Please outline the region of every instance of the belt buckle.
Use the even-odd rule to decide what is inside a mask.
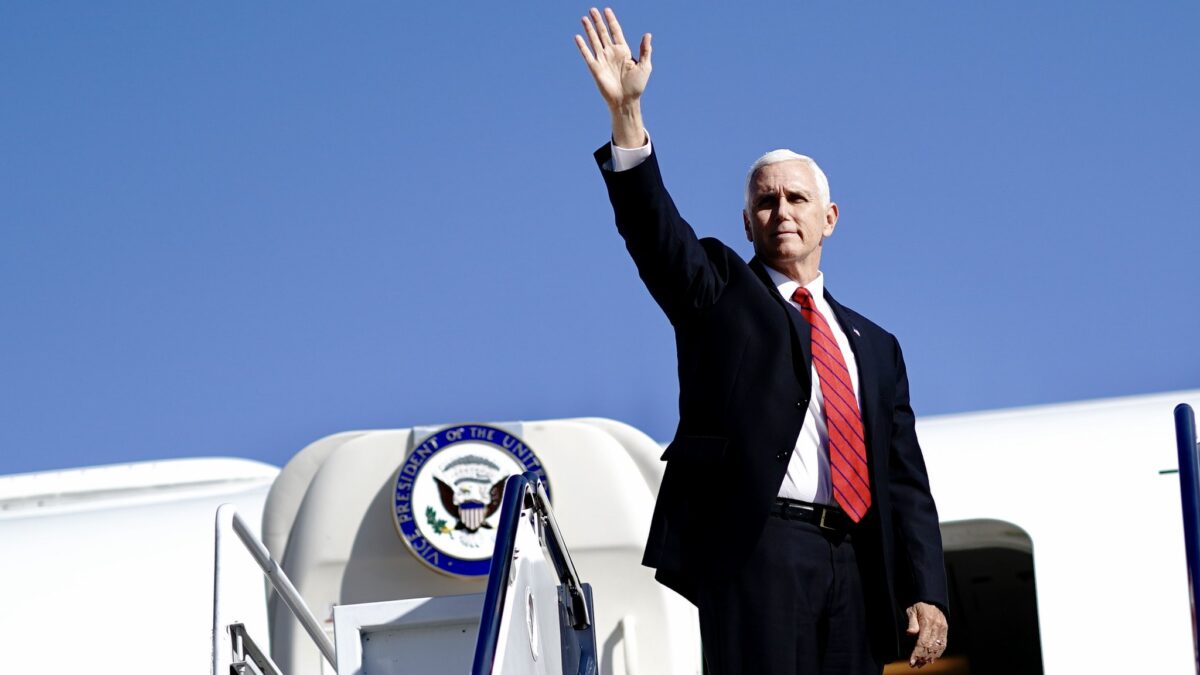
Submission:
[[[818,524],[818,528],[834,532],[840,531],[836,526],[826,524],[826,517],[832,510],[827,507],[820,507],[820,518]]]

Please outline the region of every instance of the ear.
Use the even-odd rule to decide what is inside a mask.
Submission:
[[[839,213],[837,204],[831,202],[828,207],[825,214],[825,226],[822,234],[826,237],[831,236],[837,224]]]
[[[753,242],[753,239],[751,227],[748,215],[744,209],[742,212],[744,228],[745,233],[747,241]]]

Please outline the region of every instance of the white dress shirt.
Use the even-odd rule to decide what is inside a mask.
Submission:
[[[797,440],[778,496],[821,504],[833,504],[828,449],[828,432],[824,410],[824,401],[815,364],[811,368],[812,391],[805,420]],[[823,273],[819,272],[816,278],[804,287],[813,295],[815,309],[824,317],[843,355],[860,412],[862,402],[856,358],[845,334],[823,293]],[[791,299],[799,284],[767,266],[767,272],[781,296],[799,311],[800,305]]]
[[[828,432],[824,411],[824,401],[815,364],[811,370],[812,391],[805,420],[794,447],[778,496],[814,503],[833,504],[828,451]],[[819,273],[815,280],[806,285],[814,300],[814,306],[826,320],[843,355],[860,411],[863,407],[856,359],[845,334],[823,293],[823,273]],[[633,169],[652,154],[648,131],[647,141],[642,147],[630,149],[611,144],[612,153],[611,170],[617,172]],[[799,311],[800,306],[790,298],[799,284],[776,270],[766,267],[768,274],[782,297]]]
[[[651,153],[651,144],[648,131],[646,133],[646,143],[641,147],[629,149],[618,146],[614,143],[610,143],[611,149],[611,167],[604,167],[609,168],[614,172],[619,172],[631,169],[641,164]]]

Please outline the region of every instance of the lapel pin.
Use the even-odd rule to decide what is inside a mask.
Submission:
[[[861,334],[857,328],[852,327],[852,331],[853,331],[855,335],[861,337]]]

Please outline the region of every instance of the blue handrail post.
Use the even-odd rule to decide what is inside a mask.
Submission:
[[[515,546],[516,529],[530,489],[530,483],[524,475],[512,475],[506,481],[503,493],[500,519],[496,528],[497,536],[490,571],[472,669],[472,675],[491,675],[500,639],[499,631],[505,595],[505,587],[509,581],[510,573]]]
[[[1197,445],[1195,418],[1192,408],[1186,404],[1180,404],[1174,410],[1177,440],[1186,554],[1188,573],[1189,595],[1191,606],[1195,672],[1200,673],[1200,635],[1197,622],[1197,608],[1200,604],[1197,583],[1200,572],[1200,449]]]
[[[560,623],[563,672],[573,672],[579,675],[597,675],[599,667],[595,639],[591,587],[580,580],[557,524],[545,485],[533,471],[506,478],[499,519],[496,525],[496,541],[491,563],[471,675],[492,675],[501,638],[500,630],[505,608],[506,589],[513,579],[517,532],[524,510],[534,519],[544,550],[548,552],[559,583],[559,617]]]

